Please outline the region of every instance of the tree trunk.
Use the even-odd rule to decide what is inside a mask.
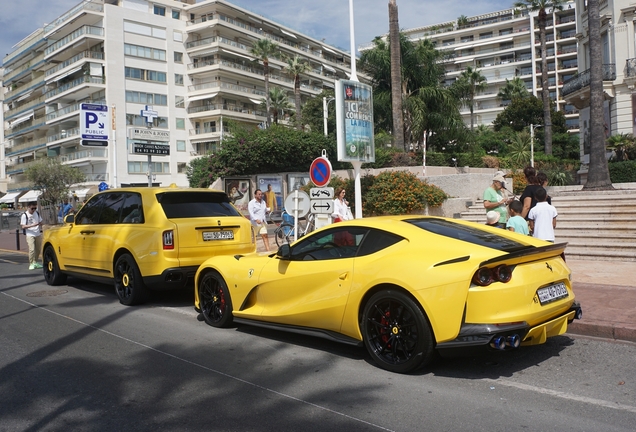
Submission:
[[[584,187],[585,190],[608,190],[613,189],[609,174],[608,163],[606,158],[604,124],[603,101],[603,75],[602,64],[603,60],[602,53],[600,29],[599,0],[588,0],[589,45],[590,55],[590,161],[588,171],[587,181]]]
[[[398,10],[396,0],[390,0],[388,5],[389,15],[389,31],[390,45],[391,67],[391,82],[392,104],[393,131],[394,145],[398,150],[406,151],[404,139],[404,123],[403,119],[402,88],[400,37],[399,33]]]
[[[296,116],[297,127],[300,131],[303,129],[302,124],[301,103],[300,82],[300,76],[296,74],[294,81],[294,90],[295,102]]]
[[[541,44],[542,64],[542,72],[541,76],[542,86],[542,94],[544,117],[544,151],[546,155],[552,155],[552,129],[551,124],[550,101],[548,78],[548,66],[546,40],[546,22],[547,18],[545,10],[541,9],[538,16],[539,20],[540,40]]]
[[[266,98],[266,129],[270,126],[271,119],[270,114],[270,106],[269,83],[269,66],[268,61],[263,61],[264,71],[265,88]]]

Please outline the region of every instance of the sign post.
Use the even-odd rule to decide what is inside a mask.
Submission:
[[[334,205],[334,189],[331,187],[323,187],[321,188],[311,188],[310,193],[311,203],[310,210],[315,216],[315,228],[317,229],[329,225],[331,222],[331,214],[333,213]]]
[[[294,216],[294,241],[297,240],[298,226],[298,221],[299,217],[305,216],[308,212],[310,208],[310,200],[308,195],[304,191],[300,191],[296,189],[293,194],[288,195],[285,201],[285,210]]]
[[[94,104],[82,103],[80,106],[80,131],[81,139],[80,144],[84,146],[108,146],[108,142],[110,129],[110,114],[108,106]]]

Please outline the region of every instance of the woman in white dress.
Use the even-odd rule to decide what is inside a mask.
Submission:
[[[345,198],[345,189],[340,187],[336,189],[336,197],[334,200],[334,211],[332,215],[334,222],[338,222],[352,219],[352,215],[350,211],[348,206],[348,202]]]

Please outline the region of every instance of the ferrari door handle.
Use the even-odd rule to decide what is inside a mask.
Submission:
[[[347,278],[348,274],[348,272],[343,272],[345,273],[340,274],[339,279],[344,280]]]
[[[93,230],[84,230],[79,232],[81,233],[79,234],[93,234],[96,232]]]

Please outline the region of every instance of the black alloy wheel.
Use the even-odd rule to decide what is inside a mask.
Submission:
[[[131,306],[145,302],[148,294],[148,290],[142,279],[140,271],[133,257],[129,254],[123,254],[116,261],[114,270],[115,288],[116,292],[121,304]]]
[[[206,323],[211,326],[219,328],[223,328],[231,326],[233,322],[232,304],[227,285],[222,277],[219,273],[212,271],[204,275],[199,285],[199,305]]]
[[[43,253],[43,266],[44,278],[48,285],[52,286],[56,286],[61,285],[65,283],[67,279],[67,275],[61,272],[55,254],[55,252],[52,246],[47,246]]]
[[[376,363],[383,369],[399,373],[406,373],[414,371],[430,362],[433,357],[434,342],[432,332],[426,316],[414,301],[407,295],[394,289],[375,293],[365,305],[361,326],[365,345],[369,353]]]

